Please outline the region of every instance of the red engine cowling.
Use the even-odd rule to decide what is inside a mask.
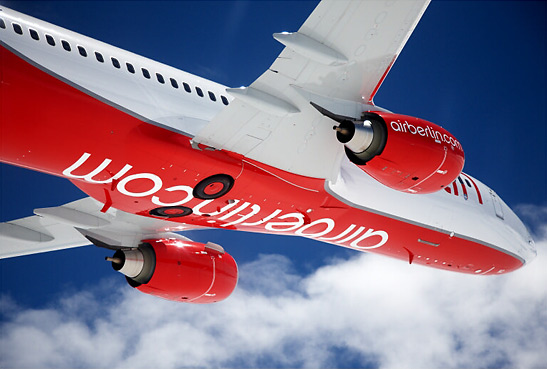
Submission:
[[[154,240],[145,240],[137,249],[125,250],[118,250],[110,260],[114,269],[126,275],[127,280],[131,286],[142,292],[169,300],[181,302],[200,303],[212,303],[226,299],[235,289],[238,279],[238,269],[235,260],[219,246],[211,243],[205,244],[177,239],[158,239]]]
[[[339,126],[335,127],[338,140],[345,144],[346,152],[349,159],[371,176],[388,187],[407,193],[431,193],[439,190],[453,182],[462,171],[464,163],[464,153],[460,143],[456,138],[443,128],[430,122],[417,118],[383,112],[368,113],[363,114],[362,121],[341,121]]]

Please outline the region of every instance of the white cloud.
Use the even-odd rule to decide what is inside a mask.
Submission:
[[[0,327],[0,367],[276,367],[280,366],[303,367],[375,366],[386,367],[547,367],[547,267],[547,238],[538,241],[538,258],[528,266],[508,275],[489,277],[470,276],[413,266],[382,257],[362,254],[351,259],[333,262],[306,276],[297,276],[289,259],[279,255],[263,255],[253,262],[242,265],[240,284],[234,294],[226,301],[211,305],[188,305],[160,300],[126,288],[119,297],[111,297],[109,281],[105,281],[96,290],[81,292],[57,301],[50,309],[24,310],[6,296],[0,302],[6,318]]]
[[[528,224],[532,227],[532,231],[536,238],[541,239],[547,239],[547,206],[545,205],[543,206],[531,204],[524,204],[518,205],[515,209],[520,218],[524,220],[526,224]]]

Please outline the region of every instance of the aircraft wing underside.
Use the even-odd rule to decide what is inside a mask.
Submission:
[[[0,258],[5,258],[38,253],[88,245],[92,242],[99,246],[114,248],[112,249],[137,247],[144,238],[173,238],[187,240],[184,236],[170,232],[194,229],[199,227],[177,224],[165,220],[149,218],[131,214],[112,208],[102,213],[103,204],[91,198],[87,197],[58,207],[35,209],[36,215],[7,222],[0,224]]]
[[[371,107],[374,95],[427,7],[429,0],[398,1],[368,1],[360,2],[338,1],[322,1],[297,32],[274,34],[275,38],[286,46],[269,69],[247,88],[227,90],[235,97],[234,102],[220,113],[195,137],[194,141],[219,149],[226,149],[278,168],[298,174],[318,178],[335,179],[344,148],[335,139],[332,129],[332,121],[319,113],[309,102],[313,102],[340,115],[359,117],[364,110]]]

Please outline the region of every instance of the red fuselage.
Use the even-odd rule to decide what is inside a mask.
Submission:
[[[223,228],[268,233],[304,236],[347,247],[379,253],[414,263],[466,273],[495,274],[508,272],[523,265],[521,258],[504,250],[424,224],[419,224],[376,212],[361,209],[327,191],[325,180],[304,177],[281,171],[225,151],[192,147],[190,137],[148,123],[42,70],[5,47],[1,47],[2,73],[2,161],[12,164],[68,178],[87,194],[105,204],[127,212],[150,217],[150,211],[162,205],[183,205],[192,209],[194,214],[169,220],[194,226]],[[191,197],[191,190],[202,178],[218,173],[227,174],[235,178],[235,185],[229,194],[214,200],[204,200]],[[103,170],[96,171],[103,164]]]

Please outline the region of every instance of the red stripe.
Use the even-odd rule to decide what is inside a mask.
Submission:
[[[476,191],[478,198],[479,203],[482,204],[483,204],[482,197],[478,187],[473,179],[464,173],[461,174],[465,175],[468,178],[473,185]]]

